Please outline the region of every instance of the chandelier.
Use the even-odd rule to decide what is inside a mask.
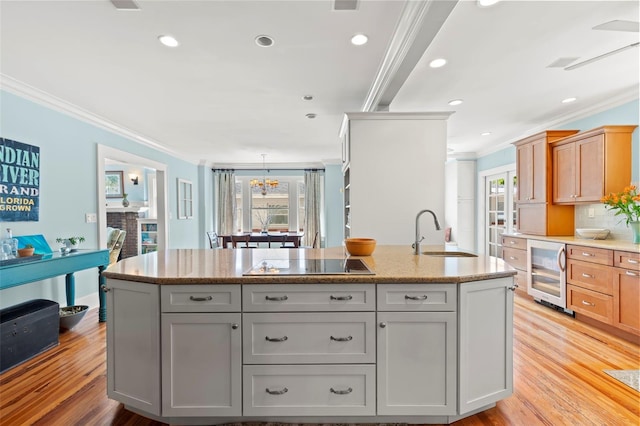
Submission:
[[[261,154],[263,158],[263,179],[251,179],[250,184],[251,188],[259,187],[262,195],[265,196],[268,189],[273,189],[277,187],[279,183],[278,180],[273,180],[265,178],[266,174],[265,161],[266,154]]]

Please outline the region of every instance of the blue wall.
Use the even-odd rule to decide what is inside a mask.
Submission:
[[[198,166],[176,158],[90,124],[5,91],[0,91],[0,136],[5,138],[40,147],[41,160],[40,171],[40,220],[36,222],[9,222],[0,224],[1,228],[11,227],[14,235],[43,234],[53,249],[57,248],[56,238],[71,235],[85,235],[84,248],[98,248],[98,231],[96,223],[85,223],[85,214],[98,212],[97,179],[97,144],[107,146],[153,160],[167,165],[168,198],[169,210],[173,219],[169,219],[169,243],[171,248],[204,246],[205,241],[197,237],[203,217],[192,220],[176,220],[177,177],[193,181],[195,194],[198,193]],[[0,307],[9,306],[32,298],[44,298],[57,301],[64,307],[64,278],[57,278],[0,291]],[[96,270],[76,273],[76,299],[97,293]],[[126,193],[133,187],[125,172]],[[196,199],[195,211],[199,211]]]
[[[633,101],[590,116],[579,120],[575,120],[558,126],[554,126],[554,130],[574,129],[576,130],[585,131],[605,125],[638,125],[640,122],[639,100]],[[488,155],[478,158],[477,162],[478,172],[506,165],[515,163],[516,159],[516,152],[515,147],[511,146]],[[640,161],[639,130],[637,127],[632,136],[632,182],[636,183],[640,183]]]

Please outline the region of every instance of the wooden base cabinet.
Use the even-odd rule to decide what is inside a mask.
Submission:
[[[624,331],[640,336],[640,253],[635,253],[615,251],[614,256],[613,281],[613,293],[614,297],[613,322],[614,326]]]
[[[464,283],[424,284],[361,284],[159,285],[108,279],[107,369],[109,398],[124,403],[126,408],[156,420],[174,424],[211,424],[264,419],[283,421],[287,419],[308,422],[361,423],[382,422],[449,423],[489,407],[512,393],[512,373],[513,277]]]
[[[513,300],[515,287],[512,278],[497,279],[459,284],[458,292],[459,332],[458,339],[459,369],[458,398],[459,414],[467,413],[507,397],[513,393]]]
[[[567,250],[568,259],[567,268],[567,307],[577,313],[596,320],[600,323],[613,326],[610,331],[620,331],[640,337],[640,253],[604,249],[572,245],[568,245]]]
[[[378,391],[378,415],[413,415],[456,414],[456,320],[456,312],[385,312],[378,314],[378,357],[377,361]]]
[[[129,406],[154,415],[161,415],[160,386],[160,319],[159,286],[153,284],[139,283],[117,280],[109,280],[103,290],[107,295],[107,396]]]
[[[162,412],[164,416],[238,416],[242,415],[241,390],[242,364],[241,359],[241,313],[163,313],[161,318],[162,326]]]

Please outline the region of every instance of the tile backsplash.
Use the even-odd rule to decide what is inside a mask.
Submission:
[[[632,239],[632,230],[627,227],[625,220],[623,216],[614,216],[613,212],[608,211],[602,203],[597,204],[579,205],[575,205],[575,228],[602,228],[609,229],[610,233],[607,239],[623,240]],[[593,209],[594,217],[589,217],[589,210]]]

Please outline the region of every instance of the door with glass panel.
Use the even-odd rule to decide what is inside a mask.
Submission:
[[[515,204],[517,189],[517,180],[514,170],[485,177],[485,204],[486,208],[485,215],[485,253],[491,256],[502,257],[502,249],[501,238],[504,233],[511,232],[516,228],[516,213]]]

